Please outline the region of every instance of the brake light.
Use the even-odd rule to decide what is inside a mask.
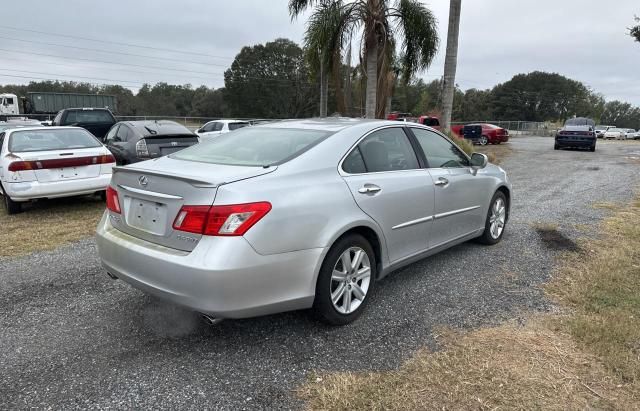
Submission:
[[[147,145],[145,139],[140,139],[136,144],[136,154],[138,158],[142,158],[149,157],[149,153]]]
[[[115,163],[114,155],[108,154],[106,155],[81,157],[54,159],[29,161],[16,161],[9,164],[8,170],[13,172],[20,171],[32,170],[53,169],[69,167],[77,167],[93,165],[106,164]]]
[[[212,236],[242,236],[254,225],[266,215],[272,208],[271,204],[267,202],[252,203],[232,205],[208,206],[183,206],[179,212],[172,227],[177,230]]]
[[[110,186],[108,186],[106,192],[106,197],[107,209],[118,214],[121,214],[121,210],[117,191]]]

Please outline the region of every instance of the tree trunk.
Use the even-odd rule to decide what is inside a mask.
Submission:
[[[458,43],[459,28],[461,7],[461,0],[450,0],[450,7],[448,27],[447,44],[444,71],[443,100],[443,114],[442,123],[444,131],[450,131],[455,87],[455,78],[457,61]]]
[[[378,71],[377,73],[378,65],[378,46],[376,41],[369,41],[366,47],[366,73],[367,77],[366,82],[366,104],[365,117],[371,119],[376,118],[377,101]]]
[[[328,87],[328,78],[322,58],[321,57],[320,68],[320,117],[323,118],[327,116]]]
[[[345,113],[341,113],[345,116],[351,116],[352,108],[353,110],[352,103],[352,94],[351,71],[351,45],[349,42],[349,47],[347,51],[346,63],[347,67],[345,79],[344,92],[344,97]]]
[[[333,77],[332,80],[335,91],[336,105],[336,110],[341,116],[345,116],[345,99],[343,87],[342,66],[341,49],[337,48],[334,53],[333,62],[332,73]]]

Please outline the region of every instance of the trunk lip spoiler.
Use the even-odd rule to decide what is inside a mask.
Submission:
[[[195,187],[204,188],[216,188],[226,183],[222,182],[218,183],[212,183],[205,181],[200,180],[186,176],[172,173],[162,172],[127,166],[128,167],[121,166],[117,166],[113,168],[113,174],[120,172],[126,172],[124,173],[132,172],[141,173],[147,175],[171,178],[185,182]]]

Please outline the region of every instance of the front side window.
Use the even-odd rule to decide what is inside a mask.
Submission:
[[[360,142],[356,148],[346,157],[343,163],[343,170],[348,173],[381,172],[416,169],[419,168],[418,160],[409,140],[404,131],[400,128],[387,128],[372,133]]]
[[[428,130],[411,128],[426,157],[430,168],[443,168],[466,167],[470,166],[469,159],[460,150],[459,148],[440,135]]]
[[[261,166],[278,165],[295,157],[329,136],[330,132],[319,130],[275,128],[261,128],[247,127],[238,130],[233,133],[227,133],[183,150],[170,156],[172,158],[183,160],[225,165],[246,166]]]
[[[5,98],[4,104],[7,105],[13,105],[14,103],[13,98]]]
[[[51,130],[43,129],[35,130],[15,131],[10,134],[8,148],[10,152],[27,152],[57,150],[62,150],[88,148],[100,147],[102,144],[91,134],[87,131],[82,129],[57,129]]]

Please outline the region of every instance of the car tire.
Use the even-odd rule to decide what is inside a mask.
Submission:
[[[312,309],[315,317],[321,321],[331,325],[345,325],[354,321],[359,317],[367,305],[375,285],[377,271],[376,258],[372,246],[363,236],[356,234],[349,234],[339,239],[331,248],[324,259],[317,280],[315,297]],[[354,268],[351,264],[355,263],[353,258],[359,258],[358,266]],[[357,297],[358,292],[363,295],[362,299]]]
[[[485,228],[482,234],[478,239],[479,242],[486,245],[494,245],[501,241],[507,221],[507,202],[505,194],[501,191],[497,191],[492,198],[487,214],[485,224]],[[502,225],[500,227],[500,221]]]
[[[22,205],[20,202],[16,202],[11,199],[6,193],[3,195],[6,209],[8,214],[10,215],[20,213],[22,210]]]
[[[99,198],[103,201],[106,201],[106,190],[101,190],[103,191],[99,191],[98,194]]]
[[[561,147],[557,144],[554,145],[554,150],[559,150],[560,148]]]
[[[480,145],[483,146],[487,145],[489,142],[489,140],[487,136],[484,135],[480,137],[479,142]]]
[[[591,146],[589,150],[591,152],[595,152],[596,150],[596,146],[595,144]]]

